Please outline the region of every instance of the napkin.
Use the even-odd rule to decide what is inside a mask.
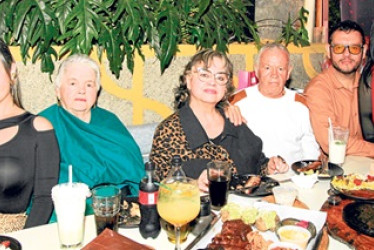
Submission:
[[[111,250],[116,249],[137,250],[146,250],[155,249],[150,247],[136,242],[107,228],[103,231],[103,232],[88,244],[84,247],[83,246],[82,250]]]

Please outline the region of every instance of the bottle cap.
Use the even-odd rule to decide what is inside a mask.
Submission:
[[[182,160],[180,156],[181,155],[174,155],[172,158],[172,165],[174,166],[178,166],[182,165]]]
[[[200,210],[199,217],[206,216],[210,215],[211,211],[210,199],[208,195],[204,195],[206,196],[201,196],[200,199],[201,204],[200,205]]]
[[[146,162],[145,165],[145,169],[146,171],[149,170],[147,171],[151,170],[155,170],[155,164],[152,162]]]

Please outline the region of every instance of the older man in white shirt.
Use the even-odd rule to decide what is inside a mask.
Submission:
[[[310,122],[308,109],[305,105],[303,96],[292,90],[286,88],[285,85],[290,75],[292,67],[289,62],[290,55],[286,47],[277,43],[271,43],[262,47],[255,63],[255,72],[259,80],[259,84],[245,89],[235,94],[231,100],[231,104],[236,105],[230,107],[234,112],[227,112],[233,114],[235,112],[235,108],[239,107],[242,115],[245,119],[249,128],[258,136],[263,140],[263,152],[267,155],[279,155],[283,157],[289,165],[297,161],[311,159],[317,159],[320,154],[319,146],[314,136]],[[230,115],[232,121],[234,121],[233,115]]]

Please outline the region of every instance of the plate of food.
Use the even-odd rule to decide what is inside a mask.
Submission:
[[[13,238],[8,236],[0,235],[0,250],[20,250],[22,249],[21,245],[19,241]]]
[[[374,204],[366,202],[354,202],[345,206],[343,210],[343,217],[344,221],[348,224],[348,226],[357,231],[364,234],[369,236],[374,237]]]
[[[125,197],[122,202],[119,217],[119,223],[118,223],[120,228],[135,228],[139,226],[141,217],[140,216],[140,209],[138,199],[138,197]]]
[[[365,176],[357,174],[348,174],[350,175],[339,176],[335,176],[331,181],[331,186],[335,193],[340,194],[349,198],[357,200],[361,200],[374,202],[374,176],[369,175]]]
[[[285,222],[284,227],[288,222],[294,225],[300,223],[298,227],[310,229],[310,235],[317,235],[322,228],[326,220],[326,213],[318,211],[282,206],[265,202],[258,202],[252,203],[243,201],[242,197],[236,197],[240,203],[234,202],[230,202],[221,209],[219,217],[221,218],[210,230],[206,235],[191,248],[192,250],[205,249],[235,249],[268,249],[274,243],[280,242],[276,232],[281,222]],[[316,236],[310,238],[308,245],[305,249],[310,250],[314,247]]]
[[[302,161],[298,161],[292,164],[291,167],[293,171],[297,174],[303,173],[303,174],[307,175],[311,175],[316,173],[318,178],[321,179],[329,179],[335,176],[343,175],[344,174],[344,170],[340,167],[337,165],[332,163],[328,163],[328,170],[325,174],[322,168],[322,162],[317,160],[304,160]]]
[[[251,197],[266,196],[272,194],[272,188],[279,185],[279,182],[269,177],[256,175],[239,175],[233,174],[229,186],[230,192],[238,195]]]

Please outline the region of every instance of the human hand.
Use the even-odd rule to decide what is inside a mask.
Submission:
[[[271,174],[278,174],[287,172],[289,168],[288,164],[285,161],[281,156],[274,156],[269,159],[268,166],[268,173]]]
[[[198,179],[198,182],[199,190],[203,192],[207,192],[209,191],[208,184],[209,184],[207,174],[207,170],[204,170],[200,175]]]
[[[228,118],[232,124],[233,123],[236,126],[238,126],[242,124],[243,123],[247,123],[247,121],[242,115],[240,111],[240,108],[237,106],[229,104],[224,110],[226,118]]]

